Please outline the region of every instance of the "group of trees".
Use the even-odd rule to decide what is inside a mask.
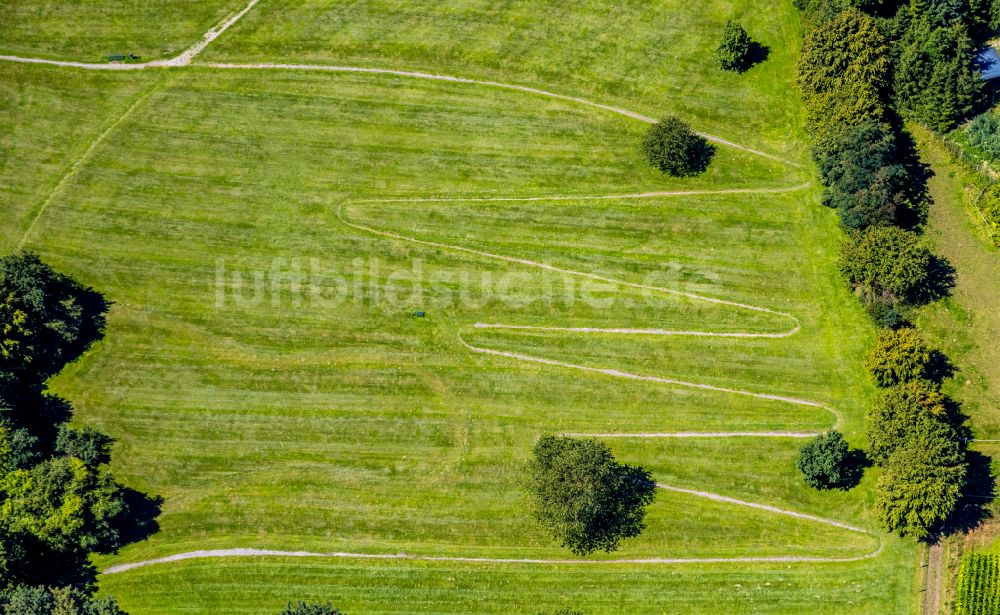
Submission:
[[[914,328],[883,329],[864,363],[874,379],[884,390],[869,412],[869,461],[884,468],[876,488],[875,515],[887,530],[924,539],[944,523],[956,510],[968,472],[965,443],[967,438],[956,404],[941,392],[937,380],[942,375],[938,365],[939,353],[928,347]]]
[[[808,27],[796,79],[805,99],[812,152],[825,185],[823,203],[835,209],[848,236],[842,247],[838,268],[875,323],[884,328],[865,365],[884,392],[869,414],[869,462],[884,468],[877,487],[876,514],[888,531],[925,538],[955,512],[966,476],[966,452],[957,407],[941,393],[933,372],[942,361],[906,323],[912,308],[948,294],[955,272],[924,245],[919,233],[928,203],[925,168],[917,162],[902,122],[911,118],[938,130],[950,128],[977,107],[982,89],[973,54],[989,20],[990,1],[981,0],[796,0]],[[820,437],[803,447],[799,463],[808,484],[822,488],[843,484],[842,473],[852,469],[847,445],[835,432]]]
[[[846,231],[862,231],[873,226],[901,225],[912,226],[919,221],[925,208],[926,195],[920,175],[921,168],[914,160],[908,142],[899,129],[900,121],[893,108],[892,42],[883,32],[876,18],[855,8],[846,8],[810,20],[813,26],[805,41],[797,70],[797,82],[806,102],[808,131],[812,140],[812,152],[825,185],[824,204],[836,209]]]
[[[969,472],[967,436],[957,404],[941,392],[939,379],[946,374],[941,354],[928,346],[914,328],[883,329],[865,360],[865,366],[883,392],[868,414],[869,444],[866,455],[852,450],[839,432],[832,431],[812,439],[801,449],[798,464],[806,483],[817,489],[848,488],[858,483],[863,463],[871,463],[884,469],[876,489],[875,516],[887,530],[923,539],[940,529],[956,512]]]
[[[889,25],[899,35],[895,51],[895,93],[896,107],[903,116],[917,120],[937,130],[945,131],[952,128],[962,119],[969,116],[980,103],[983,86],[975,63],[976,51],[987,31],[986,25],[990,20],[990,3],[976,0],[922,0],[909,3],[905,9],[898,12]]]
[[[107,305],[99,294],[54,271],[33,254],[23,253],[0,258],[0,612],[22,615],[111,615],[123,613],[112,598],[93,598],[95,574],[87,559],[90,552],[108,553],[154,529],[157,503],[120,485],[109,470],[111,438],[93,429],[69,427],[70,403],[47,392],[44,383],[101,337]]]

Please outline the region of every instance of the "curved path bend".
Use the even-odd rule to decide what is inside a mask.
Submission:
[[[202,558],[237,557],[311,557],[509,564],[553,564],[586,565],[602,564],[823,563],[854,562],[878,557],[883,547],[879,537],[868,530],[839,521],[728,496],[657,483],[659,489],[737,506],[741,506],[872,536],[878,540],[878,548],[868,553],[851,557],[784,556],[754,557],[575,559],[500,558],[418,555],[412,554],[291,551],[249,548],[237,548],[191,551],[148,560],[109,566],[101,574],[113,574],[157,564]],[[612,284],[617,286],[667,294],[777,317],[789,323],[786,330],[769,332],[720,332],[691,330],[534,326],[500,323],[473,323],[472,328],[524,330],[600,335],[641,335],[784,339],[800,332],[800,323],[794,315],[773,309],[656,286],[635,283],[521,258],[407,236],[347,221],[339,205],[335,216],[344,225],[355,230],[392,240],[462,253]],[[576,103],[647,123],[655,123],[657,119],[626,109],[583,98],[516,84],[413,71],[365,67],[264,63],[204,63],[197,66],[222,70],[284,70],[376,74],[476,85],[516,91]],[[458,332],[459,341],[468,351],[515,361],[534,363],[614,377],[704,390],[826,410],[834,417],[833,428],[839,425],[842,417],[836,409],[815,401],[767,393],[574,364],[541,357],[481,347],[468,343]],[[631,199],[734,194],[775,194],[804,190],[810,183],[787,187],[709,190],[663,191],[613,195],[559,195],[530,197],[370,199],[353,201],[352,204],[414,202],[510,202]],[[0,55],[0,61],[50,65],[89,70],[143,70],[149,68],[190,66],[197,54],[251,10],[260,0],[250,0],[246,7],[207,32],[200,40],[174,58],[133,64],[76,62]],[[817,432],[775,431],[565,434],[609,438],[738,438],[755,437],[808,438]],[[707,133],[698,133],[711,142],[794,167],[799,164]],[[92,145],[88,153],[102,141],[103,134]],[[112,125],[111,130],[124,120],[127,114]]]

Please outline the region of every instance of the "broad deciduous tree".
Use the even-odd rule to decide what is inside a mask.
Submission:
[[[597,550],[614,551],[623,539],[639,535],[644,528],[645,507],[654,501],[656,486],[647,470],[617,462],[608,447],[598,440],[548,436],[540,439],[534,447],[532,458],[527,467],[527,487],[530,495],[531,511],[536,520],[567,548],[580,556]]]
[[[670,116],[651,126],[643,139],[642,148],[649,163],[663,173],[679,177],[696,175],[706,170],[714,153],[714,149],[705,138],[697,134],[686,124],[677,117]]]

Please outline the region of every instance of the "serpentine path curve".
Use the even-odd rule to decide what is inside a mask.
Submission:
[[[239,548],[190,551],[147,560],[110,566],[101,574],[114,574],[156,564],[203,558],[236,557],[308,557],[511,564],[557,564],[580,565],[609,564],[802,563],[854,562],[874,558],[884,549],[877,533],[839,521],[717,494],[656,483],[659,489],[821,524],[875,537],[879,547],[869,553],[851,557],[825,557],[803,556],[675,558],[580,559],[493,558],[380,553],[321,552]],[[786,338],[798,333],[801,325],[794,315],[776,310],[662,287],[645,285],[551,265],[541,262],[411,237],[348,221],[339,206],[335,215],[342,224],[357,231],[397,241],[453,251],[612,284],[617,286],[678,296],[694,300],[775,316],[790,323],[787,330],[775,332],[724,332],[660,329],[531,326],[499,323],[474,323],[473,328],[541,331],[601,335],[694,336],[728,338]],[[619,107],[523,85],[404,70],[363,67],[258,63],[204,63],[197,66],[222,70],[284,70],[376,74],[493,87],[577,103],[647,123],[655,123],[656,119]],[[834,417],[836,428],[842,420],[836,409],[815,401],[778,395],[569,363],[546,358],[476,346],[467,342],[458,332],[459,341],[469,352],[619,378],[704,390],[826,410]],[[526,197],[458,198],[429,198],[358,200],[352,204],[415,202],[511,202],[634,199],[731,194],[777,194],[806,189],[810,183],[777,188],[688,191],[664,191],[614,195],[561,195]],[[92,63],[0,55],[0,61],[50,65],[88,70],[138,70],[189,66],[202,50],[252,9],[259,0],[251,0],[245,8],[209,31],[199,41],[174,58],[134,64]],[[606,438],[732,438],[759,437],[808,438],[817,432],[776,431],[732,432],[694,432],[565,434]],[[699,133],[711,142],[798,168],[797,163],[708,134]]]

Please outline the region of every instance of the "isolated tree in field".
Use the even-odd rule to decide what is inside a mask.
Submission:
[[[869,426],[869,442],[868,457],[875,464],[882,465],[886,463],[893,452],[904,445],[915,431],[939,432],[943,438],[957,439],[956,431],[949,422],[949,416],[946,397],[933,384],[920,380],[914,380],[887,389],[871,408],[868,414]]]
[[[880,331],[874,346],[865,358],[864,365],[879,386],[886,387],[926,377],[932,358],[932,351],[915,328],[905,327],[897,329],[887,329]]]
[[[907,305],[917,302],[921,292],[926,290],[930,283],[929,270],[933,257],[915,233],[893,227],[871,227],[854,236],[842,246],[839,267],[845,279],[862,298],[874,298],[894,307]]]
[[[750,68],[753,60],[752,55],[753,44],[746,30],[736,20],[729,20],[726,24],[720,44],[716,52],[716,62],[719,68],[730,71],[743,72]]]
[[[313,603],[300,602],[296,603],[289,603],[285,609],[281,611],[278,615],[344,615],[341,611],[333,607],[332,603]]]
[[[800,450],[797,467],[803,474],[804,482],[815,489],[827,489],[848,487],[853,485],[858,477],[858,469],[853,462],[849,447],[841,433],[832,430],[808,441]]]
[[[548,436],[540,439],[534,447],[532,458],[527,467],[527,486],[532,514],[541,525],[574,554],[585,555],[597,550],[615,551],[623,539],[638,536],[644,528],[645,507],[654,501],[656,486],[647,470],[618,463],[607,446],[598,440]]]
[[[893,452],[889,459],[884,473],[878,481],[875,499],[874,514],[883,527],[902,536],[911,536],[921,539],[925,538],[954,512],[967,474],[963,448],[959,442],[934,428],[926,429],[918,427],[904,446]]]
[[[686,124],[677,117],[670,116],[652,125],[647,132],[642,143],[642,149],[649,163],[665,174],[680,177],[696,175],[706,170],[715,150],[708,141],[696,133]]]

